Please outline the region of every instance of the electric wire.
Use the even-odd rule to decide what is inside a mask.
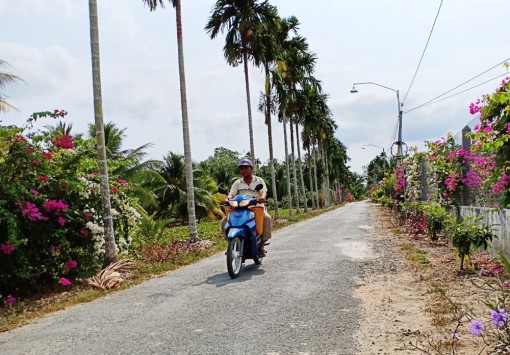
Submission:
[[[409,93],[412,87],[422,62],[427,49],[433,32],[439,15],[443,4],[444,0],[441,0],[437,13],[435,18],[430,32],[424,49],[423,51],[416,70],[413,77],[408,89],[402,102],[402,104],[404,104]]]
[[[418,108],[426,105],[430,103],[459,88],[472,81],[486,73],[509,61],[510,59],[510,58],[508,58],[504,60],[486,70],[479,74],[467,80],[451,89],[420,105],[414,108],[404,112],[405,113],[411,112],[412,111]]]
[[[448,99],[468,91],[473,89],[490,82],[494,80],[504,76],[509,75],[509,74],[510,73],[506,72],[481,83],[469,88],[456,93],[438,100],[431,100],[426,103],[423,104],[416,107],[405,112],[403,113],[407,114],[420,108],[434,104]],[[444,95],[439,96],[440,97]]]

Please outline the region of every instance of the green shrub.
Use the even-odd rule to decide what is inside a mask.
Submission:
[[[432,241],[437,241],[440,233],[446,229],[448,219],[450,218],[450,214],[446,210],[445,208],[439,205],[425,205],[424,210],[426,217],[428,234]]]
[[[477,219],[467,218],[464,222],[458,223],[454,223],[451,227],[451,231],[450,231],[454,247],[457,249],[460,259],[461,257],[460,270],[463,270],[465,257],[470,255],[473,249],[481,249],[486,250],[489,244],[495,236],[490,226],[486,225],[480,226],[475,224],[484,217],[481,217]]]

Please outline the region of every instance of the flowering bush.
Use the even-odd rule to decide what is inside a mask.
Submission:
[[[59,133],[52,137],[48,132],[31,132],[31,125],[37,119],[50,117],[61,118],[68,114],[64,111],[56,110],[52,112],[33,113],[24,129],[0,128],[0,234],[0,295],[25,296],[59,285],[66,286],[92,275],[102,263],[104,250],[102,211],[94,141]],[[129,229],[137,224],[139,213],[132,207],[135,202],[126,193],[129,187],[126,182],[117,178],[116,173],[123,164],[112,162],[110,172],[112,179],[112,204],[114,216],[115,234],[119,248],[125,252],[129,245]]]
[[[471,170],[473,184],[478,187],[484,187],[494,194],[501,197],[500,199],[504,207],[510,206],[510,127],[510,78],[506,78],[502,82],[499,88],[497,88],[493,94],[485,96],[470,105],[470,113],[479,115],[480,124],[475,127],[473,135],[473,148]]]
[[[466,151],[458,146],[450,133],[446,138],[432,142],[426,142],[428,149],[429,171],[428,173],[430,182],[437,192],[433,199],[443,205],[454,205],[459,206],[461,202],[461,192],[464,187],[464,183],[462,178],[465,174],[466,166]]]

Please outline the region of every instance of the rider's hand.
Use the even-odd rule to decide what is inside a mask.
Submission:
[[[256,201],[259,203],[264,203],[268,201],[264,198],[260,198]]]
[[[227,203],[227,201],[226,200],[222,200],[221,202],[220,200],[220,205],[226,205]]]

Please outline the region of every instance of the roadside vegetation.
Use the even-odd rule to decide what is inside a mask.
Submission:
[[[437,279],[430,278],[434,305],[429,308],[435,323],[443,333],[408,346],[425,353],[452,354],[460,353],[468,343],[476,353],[510,353],[510,326],[509,321],[510,299],[510,264],[507,256],[502,251],[495,257],[488,252],[493,241],[498,237],[493,226],[481,217],[461,216],[459,211],[468,190],[475,205],[492,211],[503,210],[503,217],[510,206],[510,167],[508,157],[510,150],[510,112],[507,107],[510,102],[510,83],[507,77],[493,93],[469,105],[471,113],[479,117],[479,122],[470,135],[472,149],[466,149],[457,143],[452,135],[427,144],[427,151],[421,152],[413,148],[400,165],[395,159],[389,162],[382,156],[373,160],[369,166],[369,194],[372,200],[389,209],[393,225],[413,242],[401,246],[406,259],[417,267],[431,269],[434,273],[443,275]],[[427,162],[426,182],[431,193],[426,196],[421,196],[423,180],[423,161]],[[466,281],[473,284],[464,286],[464,295],[455,287]]]

